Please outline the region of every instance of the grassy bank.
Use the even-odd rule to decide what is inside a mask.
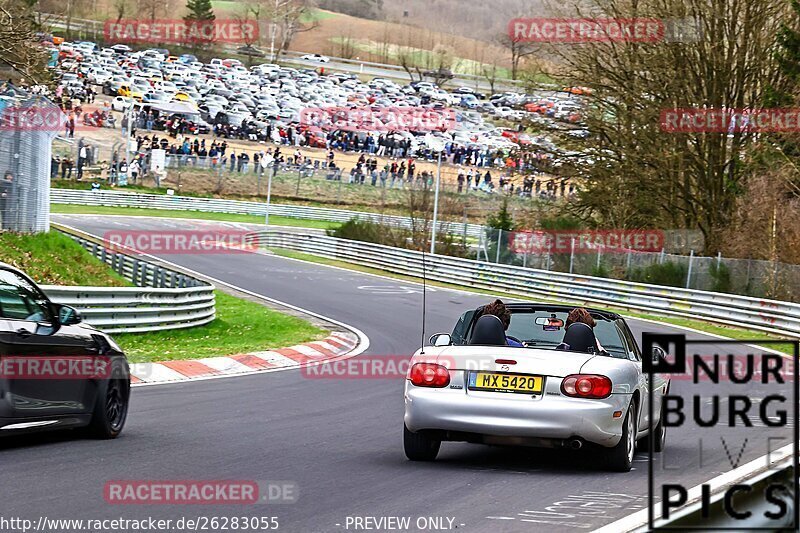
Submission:
[[[6,232],[0,234],[0,261],[10,264],[24,271],[36,281],[43,284],[97,286],[124,286],[130,283],[114,272],[99,260],[93,257],[71,238],[61,233],[53,231],[45,234],[17,234]]]
[[[230,355],[279,348],[323,338],[329,333],[301,319],[272,310],[254,301],[237,298],[216,290],[216,319],[207,325],[179,330],[131,334],[115,334],[114,338],[127,354],[131,362],[142,362]],[[112,271],[109,267],[93,257],[67,235],[54,231],[46,234],[26,235],[0,233],[0,260],[22,269],[41,285],[130,286],[129,282]]]
[[[328,332],[301,319],[274,311],[258,303],[237,298],[216,290],[216,319],[208,325],[192,328],[140,334],[115,334],[115,339],[125,351],[131,362],[151,362],[182,359],[195,359],[207,357],[230,355],[273,349],[324,338]]]

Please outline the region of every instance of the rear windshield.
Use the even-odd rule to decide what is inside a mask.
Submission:
[[[510,324],[506,334],[522,341],[526,346],[540,348],[554,348],[562,342],[565,331],[563,327],[556,329],[547,329],[542,325],[536,324],[536,319],[554,317],[566,322],[568,312],[532,311],[534,312],[516,312],[512,314]],[[596,325],[594,332],[602,347],[613,356],[628,358],[627,349],[615,320],[610,320],[594,314]]]

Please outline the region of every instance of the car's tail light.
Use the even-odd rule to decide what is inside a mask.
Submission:
[[[610,396],[612,389],[612,382],[608,377],[600,375],[582,374],[573,374],[564,378],[561,385],[561,392],[567,396],[585,398],[601,399]]]
[[[409,379],[413,385],[421,387],[428,387],[441,388],[447,386],[450,381],[450,375],[448,369],[444,366],[433,363],[415,363],[409,371]]]

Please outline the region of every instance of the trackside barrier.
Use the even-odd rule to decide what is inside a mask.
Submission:
[[[736,511],[749,516],[735,522],[725,510],[725,500],[724,493],[719,493],[712,497],[708,509],[703,509],[700,502],[691,505],[668,520],[658,520],[655,525],[658,528],[668,528],[673,531],[688,531],[701,528],[706,531],[716,529],[721,530],[734,528],[738,531],[774,530],[789,531],[793,528],[794,508],[796,504],[794,489],[794,468],[791,460],[784,464],[756,475],[746,481],[751,490],[737,494]],[[783,502],[787,510],[782,520],[770,520],[764,514],[768,512],[775,512],[775,504],[765,501],[764,496],[768,487],[774,484],[789,488],[789,492],[777,491],[772,496]],[[636,531],[649,531],[646,527]]]
[[[93,191],[62,189],[51,189],[51,203],[119,207],[128,207],[241,214],[265,216],[266,212],[266,203],[223,199],[130,193],[117,191]],[[356,211],[272,203],[269,210],[271,216],[340,222],[346,222],[354,218],[361,220],[388,224],[406,228],[411,228],[411,219],[405,217]],[[465,224],[441,221],[437,223],[438,230],[461,235]],[[466,236],[479,238],[483,231],[483,226],[474,224],[466,224]]]
[[[108,249],[99,242],[82,238],[65,231],[71,237],[94,256],[110,266],[115,272],[138,287],[94,287],[45,285],[41,287],[54,302],[76,307],[88,323],[108,333],[160,331],[198,326],[211,322],[215,317],[215,303],[214,286],[206,282],[137,258]]]
[[[584,305],[601,305],[644,312],[655,315],[698,319],[796,338],[800,337],[800,304],[727,294],[668,287],[519,267],[437,255],[425,255],[427,279],[443,282],[540,298],[552,298]],[[420,252],[320,235],[267,230],[253,233],[249,236],[262,247],[283,248],[372,267],[395,273],[421,277],[422,269],[422,256]]]

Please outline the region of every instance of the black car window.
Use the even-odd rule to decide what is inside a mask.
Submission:
[[[461,315],[451,334],[451,342],[456,345],[466,344],[466,339],[467,333],[472,321],[472,318],[475,312],[474,310],[470,310]]]
[[[37,287],[24,278],[10,271],[0,269],[0,317],[8,319],[26,320],[39,322],[47,321],[51,318],[47,299]]]
[[[620,328],[623,332],[634,354],[637,361],[641,361],[641,352],[638,344],[633,334],[628,326],[624,321],[620,319]]]

